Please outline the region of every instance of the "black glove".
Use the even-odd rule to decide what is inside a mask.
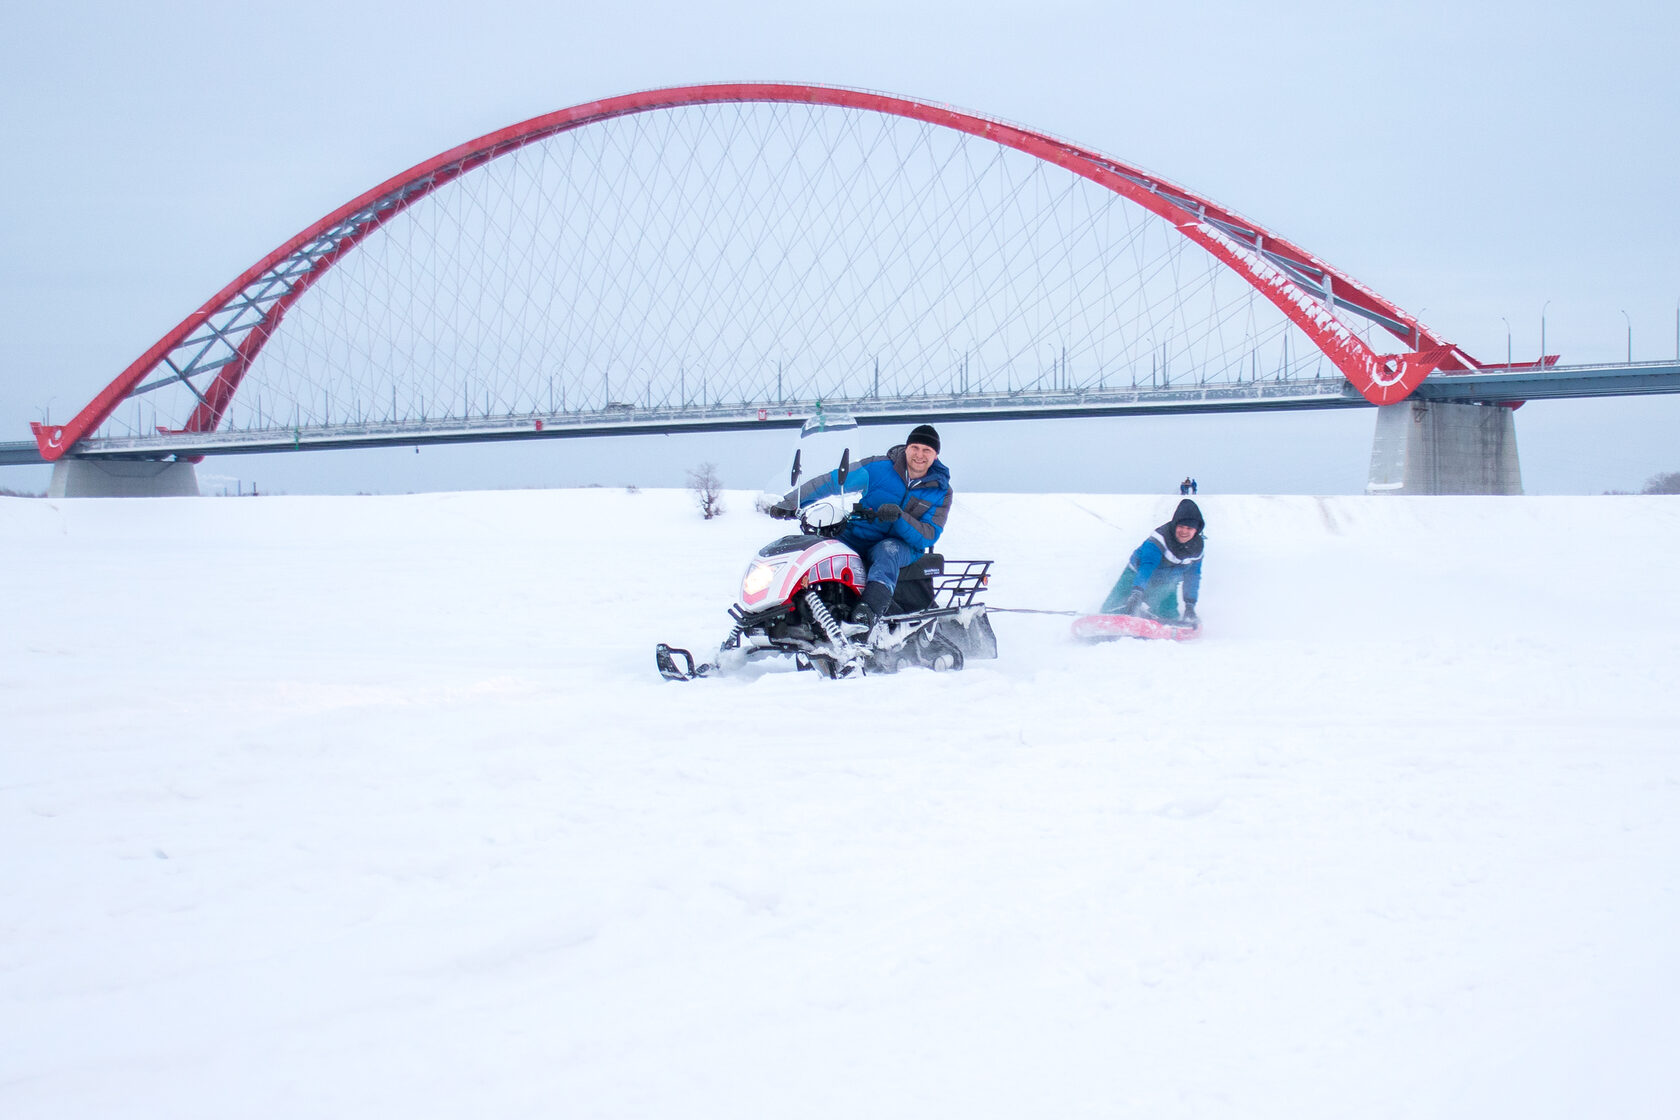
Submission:
[[[899,505],[892,503],[885,503],[875,508],[872,515],[877,522],[888,523],[896,522],[902,514],[902,510]]]
[[[1142,589],[1133,589],[1127,596],[1120,606],[1119,613],[1125,615],[1142,615],[1147,613],[1144,603],[1144,597]]]
[[[796,518],[798,513],[798,504],[794,498],[784,498],[770,506],[767,511],[772,518],[786,520]]]
[[[1196,606],[1194,602],[1186,602],[1183,612],[1181,621],[1186,625],[1190,626],[1199,627],[1200,622],[1196,610]]]

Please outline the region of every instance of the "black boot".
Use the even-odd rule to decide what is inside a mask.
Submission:
[[[862,596],[851,612],[850,622],[871,628],[875,623],[887,610],[892,598],[892,589],[885,584],[877,581],[872,581],[867,583]]]

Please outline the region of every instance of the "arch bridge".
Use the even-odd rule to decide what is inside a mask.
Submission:
[[[7,459],[55,462],[55,492],[94,493],[189,486],[193,461],[216,454],[797,425],[826,401],[868,422],[1376,406],[1379,412],[1373,491],[1518,492],[1512,403],[1540,396],[1680,390],[1680,366],[1561,368],[1550,354],[1524,364],[1483,364],[1368,287],[1259,223],[1144,169],[1044,133],[942,105],[843,87],[746,83],[650,90],[575,106],[502,129],[449,150],[368,190],[275,247],[160,338],[65,424],[36,423],[32,449],[11,448]]]

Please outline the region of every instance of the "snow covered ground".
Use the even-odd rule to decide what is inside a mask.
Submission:
[[[1200,643],[1075,646],[1058,616],[998,615],[1001,658],[960,672],[825,682],[807,672],[669,685],[653,672],[653,643],[715,644],[746,555],[780,530],[733,493],[724,519],[702,522],[686,492],[589,489],[380,497],[57,501],[0,498],[6,601],[0,641],[0,1116],[13,1117],[1672,1117],[1680,1113],[1680,650],[1680,500],[1669,498],[1202,498],[1210,534]],[[962,495],[943,546],[948,556],[996,558],[993,606],[1076,609],[1097,603],[1129,551],[1178,501],[1174,496]]]

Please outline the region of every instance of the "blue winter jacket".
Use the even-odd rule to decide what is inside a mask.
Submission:
[[[1184,601],[1193,606],[1199,598],[1204,540],[1205,521],[1196,503],[1186,497],[1178,505],[1172,521],[1157,527],[1132,554],[1127,564],[1132,576],[1131,587],[1147,588],[1153,579],[1159,587],[1169,583],[1182,584]],[[1190,542],[1180,545],[1174,531],[1179,524],[1193,525],[1197,532]]]
[[[897,445],[883,455],[869,457],[851,466],[845,481],[844,492],[862,492],[858,503],[868,511],[885,504],[897,504],[903,514],[889,525],[866,517],[854,516],[847,525],[847,536],[870,544],[892,535],[922,552],[931,548],[943,531],[954,498],[948,468],[937,458],[922,478],[908,482],[904,445]],[[836,471],[814,478],[796,491],[801,508],[821,498],[841,492]]]
[[[1158,529],[1135,550],[1129,559],[1128,565],[1135,572],[1132,587],[1147,587],[1158,572],[1163,580],[1182,583],[1184,600],[1192,606],[1198,601],[1202,567],[1200,551],[1190,560],[1181,559],[1166,550]],[[1161,571],[1162,561],[1168,561],[1166,571]]]

